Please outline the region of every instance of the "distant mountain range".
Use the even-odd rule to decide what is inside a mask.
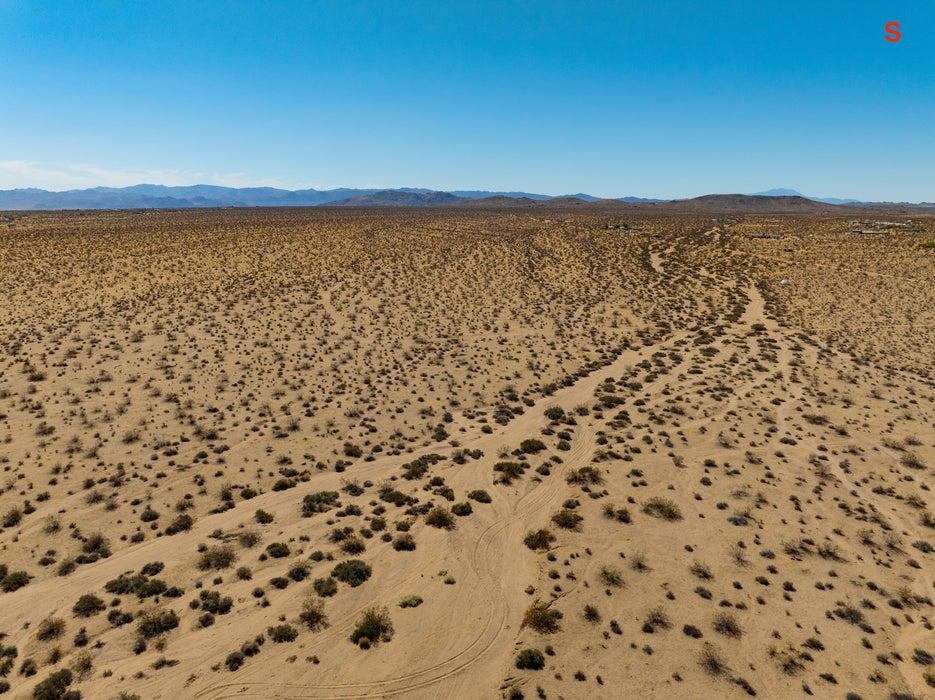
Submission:
[[[807,197],[791,189],[775,189],[750,195],[709,195],[704,197],[671,201],[627,196],[610,199],[603,199],[582,193],[558,196],[522,192],[462,191],[440,192],[423,188],[373,189],[340,188],[329,190],[306,189],[293,191],[274,188],[233,188],[205,185],[171,187],[159,185],[142,184],[123,188],[98,187],[90,189],[55,192],[32,188],[0,191],[0,210],[113,209],[228,207],[383,206],[533,207],[550,206],[617,206],[622,204],[651,205],[665,204],[669,208],[706,210],[715,207],[731,207],[765,212],[818,210],[828,205],[922,207],[931,208],[935,205],[881,202],[861,202],[851,199]]]
[[[754,195],[761,196],[795,196],[820,202],[831,204],[861,204],[859,200],[852,199],[824,198],[804,195],[792,189],[777,188],[762,192],[754,193]]]

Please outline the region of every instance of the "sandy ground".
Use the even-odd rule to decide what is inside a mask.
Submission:
[[[641,232],[608,230],[605,214],[560,212],[534,219],[504,211],[228,210],[4,214],[0,273],[11,285],[0,317],[0,584],[0,673],[11,697],[30,697],[39,682],[64,678],[86,698],[231,698],[716,697],[935,697],[931,593],[935,580],[935,505],[929,488],[935,456],[935,389],[931,378],[933,266],[933,221],[874,240],[846,235],[836,219],[657,217],[631,221]],[[366,610],[385,608],[392,629],[366,649],[350,641]],[[346,559],[365,562],[371,573],[359,586],[333,580]],[[321,512],[303,513],[305,498],[324,493]],[[156,630],[146,623],[171,609],[177,617]],[[783,240],[748,238],[779,226]],[[534,667],[517,668],[523,650]]]

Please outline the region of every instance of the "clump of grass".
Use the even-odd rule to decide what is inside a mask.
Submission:
[[[714,578],[713,574],[709,566],[697,560],[690,565],[689,570],[691,574],[702,580],[710,580]]]
[[[624,583],[621,573],[617,568],[609,566],[602,566],[599,572],[599,578],[604,585],[614,587],[622,587]]]
[[[48,641],[57,638],[62,635],[65,629],[65,620],[60,618],[56,618],[49,616],[41,621],[37,628],[36,637],[41,641]]]
[[[722,611],[715,616],[712,626],[715,631],[728,637],[738,639],[743,636],[743,630],[737,622],[733,615]]]
[[[716,646],[706,642],[699,656],[699,664],[706,673],[715,677],[724,675],[729,671],[729,667]]]
[[[669,521],[677,521],[682,519],[683,517],[679,508],[673,501],[660,497],[653,497],[643,504],[642,511],[646,514]]]
[[[411,608],[418,607],[423,601],[422,597],[418,595],[414,594],[410,594],[405,596],[401,598],[398,604],[400,608]]]

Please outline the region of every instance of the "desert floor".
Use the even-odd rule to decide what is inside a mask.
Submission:
[[[318,209],[0,213],[0,690],[10,697],[159,698],[743,698],[935,698],[935,495],[935,246],[935,219],[856,236],[845,218],[628,214],[599,210]]]

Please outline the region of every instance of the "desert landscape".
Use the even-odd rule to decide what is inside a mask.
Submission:
[[[0,213],[0,466],[0,696],[20,698],[671,698],[935,698],[935,481],[935,218],[929,213],[820,207],[795,213],[706,206],[553,201],[517,206],[493,199],[435,207],[230,208]]]

